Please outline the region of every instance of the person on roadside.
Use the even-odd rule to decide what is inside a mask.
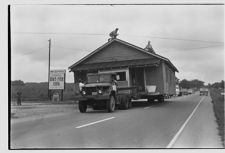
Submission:
[[[23,92],[19,91],[17,93],[17,105],[20,106],[21,106],[21,101],[22,93]]]
[[[84,88],[84,84],[80,78],[79,83],[79,89],[81,93],[82,91],[83,86]]]
[[[112,90],[117,91],[117,86],[118,84],[117,83],[116,76],[113,76],[112,79]]]

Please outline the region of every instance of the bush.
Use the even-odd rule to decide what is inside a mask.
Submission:
[[[17,93],[20,89],[22,92],[22,100],[25,101],[36,101],[48,100],[48,84],[47,82],[37,83],[26,83],[21,86],[15,85],[15,80],[14,82],[13,80],[14,84],[11,84],[11,98],[14,102],[17,98]],[[67,83],[65,87],[63,99],[66,100],[72,100],[74,97],[75,90],[74,85],[73,83]],[[16,84],[18,82],[17,80]]]
[[[225,131],[224,126],[224,96],[222,95],[221,94],[219,90],[215,89],[211,89],[210,92],[211,97],[212,99],[214,112],[217,120],[219,131],[219,135],[220,135],[222,140],[223,146],[225,146],[224,141],[224,135]]]

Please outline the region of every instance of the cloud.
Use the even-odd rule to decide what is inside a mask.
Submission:
[[[205,6],[198,5],[168,6],[164,5],[158,6],[157,5],[147,6],[76,6],[30,5],[14,5],[12,9],[12,55],[15,60],[20,62],[14,62],[11,66],[15,67],[15,76],[40,80],[42,76],[36,77],[31,75],[34,74],[33,66],[38,71],[43,72],[43,65],[47,65],[48,59],[48,39],[52,38],[51,55],[51,64],[55,67],[64,67],[66,68],[97,48],[107,42],[108,34],[117,27],[119,28],[119,38],[141,47],[145,47],[149,39],[153,47],[157,53],[169,58],[180,71],[178,75],[180,79],[187,78],[202,78],[206,81],[216,81],[223,78],[222,70],[224,66],[223,64],[224,59],[223,46],[206,48],[212,45],[217,45],[217,43],[208,43],[197,41],[186,41],[177,39],[187,39],[224,42],[224,10],[223,6]],[[217,76],[206,70],[210,67]],[[23,34],[17,32],[34,32],[29,34]],[[29,73],[25,70],[31,70],[33,73]],[[48,34],[36,34],[38,33],[50,33]],[[24,70],[25,65],[28,69]],[[201,49],[192,49],[205,47]]]

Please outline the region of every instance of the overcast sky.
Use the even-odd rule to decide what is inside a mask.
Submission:
[[[73,73],[69,73],[68,67],[108,41],[108,34],[116,28],[119,28],[119,34],[118,38],[138,46],[144,48],[149,40],[150,40],[153,47],[156,53],[165,57],[169,58],[179,71],[176,75],[180,80],[185,79],[199,79],[209,83],[220,81],[224,78],[224,5],[156,5],[134,6],[91,6],[57,5],[12,5],[11,12],[12,52],[11,54],[12,80],[22,80],[25,82],[46,82],[48,73],[48,40],[50,37],[52,41],[51,54],[51,69],[67,69],[66,82],[73,82]]]

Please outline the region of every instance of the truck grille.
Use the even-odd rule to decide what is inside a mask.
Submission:
[[[92,92],[97,92],[97,88],[95,87],[87,87],[89,88],[85,88],[86,94],[88,95],[92,95]]]

